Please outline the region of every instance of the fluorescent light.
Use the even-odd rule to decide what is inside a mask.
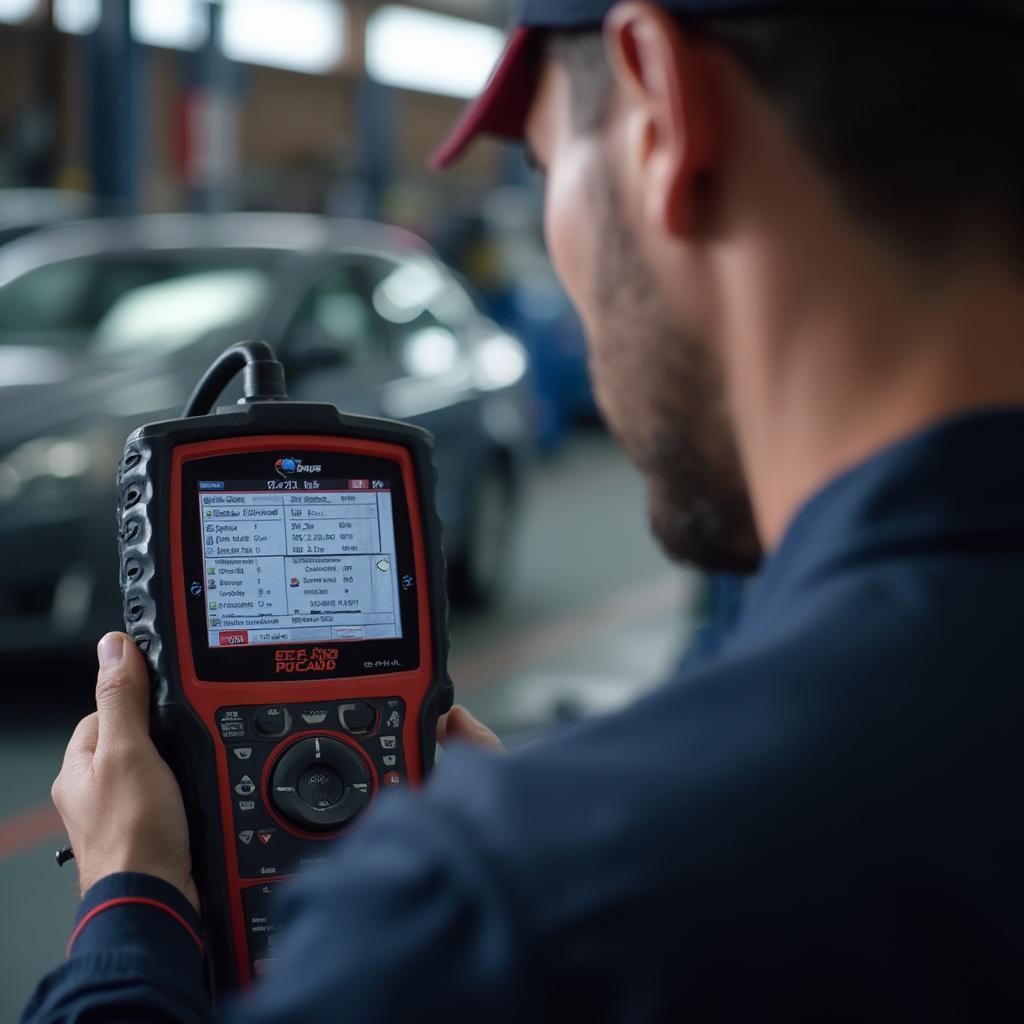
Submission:
[[[26,20],[38,10],[39,0],[0,0],[0,22],[13,23],[18,23]]]
[[[208,9],[204,0],[131,0],[130,13],[131,32],[136,41],[146,45],[184,50],[196,50],[205,43],[208,33]]]
[[[221,41],[224,53],[233,60],[310,73],[324,73],[335,69],[345,56],[347,11],[340,0],[223,0],[222,34]]]
[[[366,62],[369,75],[384,84],[462,98],[474,97],[483,89],[505,45],[505,36],[500,30],[475,22],[397,5],[389,5],[376,10],[368,19],[366,37]]]
[[[88,35],[98,27],[101,17],[101,0],[53,0],[53,21],[56,28],[61,31],[73,34]]]

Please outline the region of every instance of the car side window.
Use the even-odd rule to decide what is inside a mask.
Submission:
[[[287,331],[287,350],[290,356],[300,362],[321,362],[338,361],[350,363],[361,363],[384,354],[386,340],[381,329],[380,319],[373,310],[371,290],[368,283],[365,263],[355,257],[346,257],[332,262],[320,270],[303,298]]]
[[[436,262],[428,256],[414,256],[403,262],[376,260],[373,266],[373,308],[382,321],[390,349],[405,372],[410,376],[420,378],[447,376],[458,371],[463,362],[463,342],[459,333],[466,318],[464,303],[470,302],[465,294]]]

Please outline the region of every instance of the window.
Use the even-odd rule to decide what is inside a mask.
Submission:
[[[101,0],[53,0],[53,21],[56,28],[61,31],[74,34],[87,35],[95,31],[101,21]]]
[[[366,63],[369,76],[387,85],[468,99],[479,95],[505,46],[505,35],[496,28],[471,21],[398,5],[388,5],[375,10],[368,18],[366,32]]]
[[[334,70],[341,64],[346,52],[347,10],[339,0],[223,0],[221,44],[226,56],[237,61],[271,66],[308,73],[324,73]]]
[[[286,349],[290,359],[302,365],[334,360],[342,362],[364,362],[373,356],[382,354],[387,344],[382,335],[380,318],[373,311],[366,275],[366,265],[354,258],[344,258],[331,263],[319,273],[304,298],[287,332]]]
[[[209,13],[207,0],[131,0],[130,15],[132,36],[139,42],[147,45],[186,50],[196,50],[207,41],[209,25]]]
[[[0,22],[16,24],[25,21],[31,16],[36,13],[39,7],[39,0],[0,0]]]
[[[180,256],[156,257],[127,254],[120,256],[83,258],[58,262],[34,269],[0,289],[0,345],[37,346],[146,355],[180,349],[256,317],[270,299],[272,283],[272,260]]]

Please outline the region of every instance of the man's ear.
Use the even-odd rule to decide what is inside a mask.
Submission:
[[[654,227],[678,237],[691,236],[700,218],[695,185],[718,157],[720,130],[711,65],[702,49],[663,8],[646,2],[624,2],[613,6],[605,24],[606,49],[617,87],[618,116],[624,129],[620,159],[625,162],[624,173],[640,191],[643,215]]]

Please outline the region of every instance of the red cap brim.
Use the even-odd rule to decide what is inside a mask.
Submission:
[[[474,139],[483,134],[494,135],[510,139],[523,139],[526,119],[537,87],[540,67],[538,43],[542,33],[535,28],[523,27],[515,31],[480,97],[470,104],[446,140],[430,158],[429,167],[436,171],[449,167],[459,159]]]

